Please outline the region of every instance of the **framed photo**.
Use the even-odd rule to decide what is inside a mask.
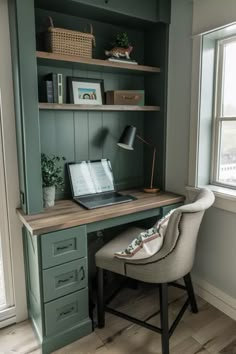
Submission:
[[[68,80],[69,96],[70,103],[79,104],[100,105],[104,104],[104,83],[102,79],[93,79],[74,77],[68,77],[67,80]]]

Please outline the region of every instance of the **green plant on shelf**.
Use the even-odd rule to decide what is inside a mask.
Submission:
[[[113,48],[114,47],[129,48],[130,45],[128,35],[126,32],[121,32],[117,34],[114,39],[112,43]]]
[[[43,187],[48,187],[55,186],[56,188],[63,185],[63,180],[62,175],[63,167],[59,165],[61,161],[65,161],[66,159],[65,157],[61,157],[54,155],[49,156],[43,153],[41,155],[41,161],[42,177]]]

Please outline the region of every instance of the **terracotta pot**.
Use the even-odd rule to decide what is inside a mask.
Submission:
[[[52,186],[48,187],[43,187],[43,195],[44,207],[46,208],[54,206],[55,202],[55,186]]]

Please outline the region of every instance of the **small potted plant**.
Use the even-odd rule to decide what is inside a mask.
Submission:
[[[129,35],[125,32],[121,32],[116,35],[112,43],[111,42],[112,47],[113,48],[109,50],[105,50],[105,55],[111,58],[117,59],[121,59],[123,58],[127,60],[127,61],[131,61],[130,54],[132,52],[133,48],[130,44],[128,36]]]
[[[48,156],[42,152],[41,157],[42,180],[43,182],[43,196],[44,206],[45,208],[49,207],[54,206],[55,202],[55,189],[63,184],[62,172],[63,168],[59,164],[61,160],[65,161],[65,157],[59,158],[61,157],[54,155]]]

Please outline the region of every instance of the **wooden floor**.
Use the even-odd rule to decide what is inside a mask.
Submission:
[[[198,297],[199,314],[193,314],[189,311],[186,312],[170,341],[171,349],[171,354],[236,354],[236,322],[231,319]],[[160,336],[157,334],[109,314],[106,314],[106,327],[103,329],[97,329],[91,334],[55,352],[58,354],[68,354],[72,353],[81,354],[161,354],[160,343]],[[28,321],[15,325],[0,330],[0,354],[21,353],[28,353],[37,354],[41,353],[40,348],[32,330],[30,323]],[[113,306],[130,314],[138,314],[139,319],[145,319],[155,312],[158,301],[158,292],[149,287],[145,287],[138,290],[128,289],[123,290],[117,299],[113,301]],[[185,298],[182,291],[171,287],[169,299],[170,307],[170,320],[171,322],[183,303]],[[155,316],[148,321],[153,324],[159,324],[159,316]]]

